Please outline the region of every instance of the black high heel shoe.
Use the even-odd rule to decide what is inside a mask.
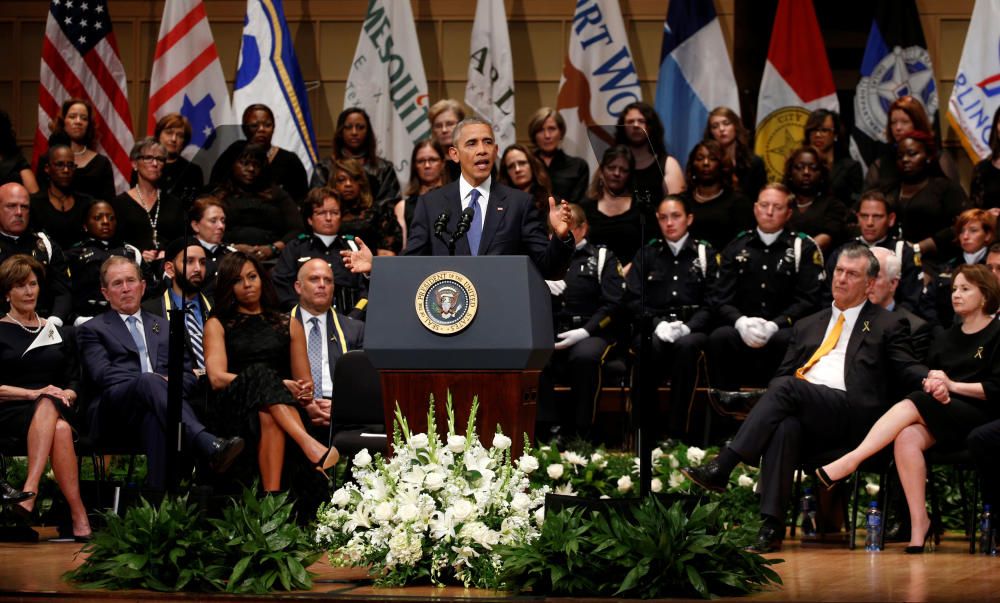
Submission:
[[[919,546],[911,545],[906,546],[904,550],[904,554],[922,554],[925,552],[933,552],[935,544],[934,531],[934,524],[932,521],[927,530],[923,539],[923,543]]]
[[[815,470],[815,475],[819,481],[828,491],[831,490],[839,484],[847,479],[846,477],[834,481],[821,466]]]
[[[339,453],[335,447],[331,445],[314,465],[314,468],[321,473],[326,476],[328,470],[336,465],[339,461]]]

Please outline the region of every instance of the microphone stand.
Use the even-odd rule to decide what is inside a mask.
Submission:
[[[182,306],[167,310],[169,330],[167,413],[165,446],[166,472],[166,489],[168,493],[177,493],[180,482],[180,460],[182,451],[184,426],[181,421],[181,413],[183,401],[184,357],[185,341],[185,321],[184,306],[187,302],[182,294]],[[182,254],[182,267],[186,271],[187,261],[187,244],[185,244]],[[176,273],[173,279],[178,279]],[[166,257],[164,261],[171,261]]]
[[[447,212],[444,212],[439,215],[434,224],[434,236],[448,247],[450,257],[455,255],[455,243],[456,239],[449,230],[447,224],[450,217]],[[444,236],[449,234],[449,237]]]

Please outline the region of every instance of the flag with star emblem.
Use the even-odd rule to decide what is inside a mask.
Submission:
[[[770,181],[781,180],[787,155],[802,143],[805,123],[811,111],[819,108],[840,111],[835,85],[812,2],[800,0],[779,0],[769,45],[768,55],[760,87],[757,108],[755,151],[764,161]]]
[[[903,96],[912,96],[922,103],[936,130],[937,126],[938,100],[933,69],[915,0],[877,0],[873,19],[861,65],[861,76],[855,92],[855,126],[852,132],[852,154],[868,165],[877,157],[880,145],[889,142],[886,137],[887,112],[892,102]]]
[[[109,158],[112,164],[117,192],[128,190],[132,169],[129,155],[134,143],[126,86],[126,76],[112,27],[106,0],[51,0],[41,54],[38,115],[38,127],[35,138],[33,163],[37,165],[39,157],[46,152],[51,123],[58,114],[62,103],[72,98],[86,99],[94,108],[93,120],[97,131],[96,150]]]
[[[217,127],[235,122],[223,72],[203,2],[199,0],[172,0],[165,4],[151,75],[147,130],[148,135],[153,135],[157,121],[169,113],[180,113],[191,123],[192,134],[189,146],[181,153],[188,159],[193,159],[198,151],[207,150],[211,153]],[[204,173],[208,173],[212,166],[202,166]]]

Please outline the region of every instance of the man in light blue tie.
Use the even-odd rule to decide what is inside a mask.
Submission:
[[[169,349],[168,326],[165,320],[141,309],[140,304],[145,288],[138,266],[129,258],[114,255],[101,266],[102,293],[109,303],[110,309],[81,326],[77,332],[87,389],[95,394],[86,409],[90,433],[97,441],[119,443],[130,434],[136,434],[148,460],[147,486],[157,490],[164,489],[167,434],[171,432],[167,419],[167,380]],[[240,438],[221,439],[206,431],[185,399],[180,417],[184,427],[185,447],[204,459],[213,470],[223,473],[243,450],[244,441]],[[196,381],[188,353],[184,375],[184,391],[186,397]]]
[[[448,246],[434,236],[434,223],[444,212],[448,214],[448,231],[455,232],[464,209],[472,208],[473,216],[467,235],[457,242],[455,255],[528,255],[545,279],[560,280],[565,274],[575,249],[575,241],[570,229],[572,218],[568,203],[549,197],[549,224],[553,233],[550,239],[530,194],[503,185],[493,180],[491,173],[497,157],[497,147],[492,127],[487,121],[477,118],[467,118],[458,124],[453,133],[453,145],[449,149],[449,157],[461,165],[461,176],[458,180],[426,194],[417,203],[403,255],[449,255]],[[371,252],[359,242],[362,250],[355,252],[342,252],[347,266],[355,272],[368,272],[371,265]]]

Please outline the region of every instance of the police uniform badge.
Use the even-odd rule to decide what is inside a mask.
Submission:
[[[478,308],[478,294],[472,282],[462,274],[452,271],[441,271],[430,275],[418,286],[415,298],[415,308],[418,318],[425,328],[440,335],[451,335],[462,331],[473,321]]]

